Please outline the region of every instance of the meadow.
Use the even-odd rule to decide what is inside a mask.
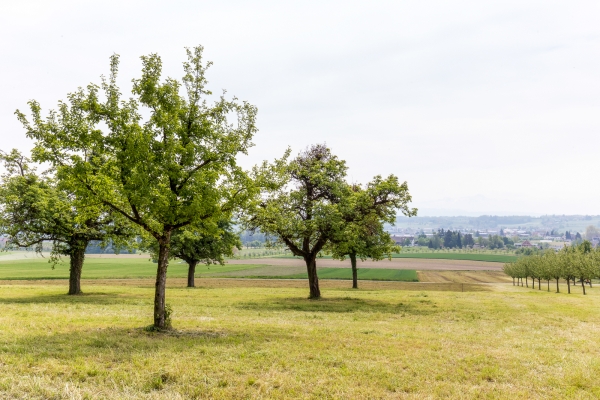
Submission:
[[[165,333],[148,332],[143,328],[152,322],[153,279],[104,280],[98,279],[84,281],[85,295],[65,296],[65,280],[0,282],[0,398],[62,399],[95,398],[117,399],[252,398],[461,398],[598,398],[600,394],[600,289],[593,288],[588,296],[550,293],[503,284],[467,285],[467,291],[427,290],[427,284],[395,282],[364,283],[365,289],[354,290],[341,287],[343,281],[323,281],[323,300],[308,300],[305,280],[270,280],[198,279],[198,289],[182,288],[183,279],[170,279],[166,301],[173,307],[173,331]]]

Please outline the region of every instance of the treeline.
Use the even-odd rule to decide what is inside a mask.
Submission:
[[[503,269],[505,273],[513,279],[513,285],[517,285],[529,287],[529,281],[534,289],[536,280],[540,290],[542,281],[547,282],[547,290],[550,291],[550,281],[556,281],[556,293],[560,292],[559,284],[560,280],[565,280],[568,286],[568,293],[571,293],[571,284],[581,283],[583,294],[585,294],[585,283],[592,287],[592,279],[600,278],[600,247],[594,250],[588,240],[577,246],[565,247],[558,252],[550,250],[534,255],[521,258],[515,262],[505,264]]]
[[[502,249],[506,247],[511,247],[515,244],[512,240],[504,236],[494,235],[487,238],[481,237],[474,237],[473,234],[463,234],[459,231],[455,231],[440,229],[433,236],[428,237],[424,234],[419,235],[415,242],[420,246],[425,246],[432,249],[439,249],[443,248],[450,249],[459,248],[457,249],[468,248],[472,248],[476,245],[483,248],[494,249]]]

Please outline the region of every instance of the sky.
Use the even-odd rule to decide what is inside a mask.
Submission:
[[[111,54],[121,55],[120,81],[124,94],[141,71],[140,56],[156,52],[162,57],[165,77],[181,78],[186,47],[204,45],[205,59],[215,62],[208,72],[209,88],[218,93],[222,90],[258,106],[258,133],[248,156],[239,160],[246,167],[281,156],[289,145],[295,153],[314,143],[326,143],[338,157],[347,160],[349,180],[366,184],[373,176],[394,174],[407,182],[419,215],[600,214],[600,174],[598,161],[600,138],[600,2],[596,1],[325,1],[94,1],[1,1],[0,5],[0,150],[29,149],[32,145],[14,115],[16,109],[27,111],[27,101],[36,98],[47,112],[69,93],[107,74]]]

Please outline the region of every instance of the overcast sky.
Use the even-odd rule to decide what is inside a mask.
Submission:
[[[124,86],[140,74],[140,56],[154,51],[163,57],[165,75],[181,78],[186,46],[204,45],[205,58],[215,63],[208,73],[209,87],[217,93],[222,89],[257,106],[259,131],[245,166],[280,156],[289,145],[295,153],[312,143],[325,142],[348,163],[351,180],[364,183],[377,174],[394,174],[407,181],[420,215],[499,214],[600,214],[600,1],[296,1],[23,1],[0,2],[0,149],[32,147],[13,114],[17,108],[25,110],[27,100],[38,99],[46,111],[67,93],[108,73],[108,59],[113,52],[121,55],[120,75]]]

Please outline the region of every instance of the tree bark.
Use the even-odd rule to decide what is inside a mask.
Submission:
[[[317,273],[316,262],[316,257],[312,256],[305,258],[305,264],[306,262],[309,283],[310,295],[309,297],[312,299],[317,299],[321,297]]]
[[[161,330],[169,328],[166,323],[165,301],[166,287],[166,277],[168,264],[168,260],[170,248],[170,239],[171,233],[167,232],[158,240],[159,244],[159,248],[157,272],[155,287],[154,312],[154,327]]]
[[[560,293],[559,288],[559,278],[557,278],[556,281],[557,292],[555,293]]]
[[[528,279],[527,275],[525,280],[526,284],[527,289],[528,287]]]
[[[198,261],[188,261],[188,280],[187,287],[195,287],[195,270],[198,263]]]
[[[568,294],[570,294],[570,279],[571,278],[567,279],[568,289]]]
[[[547,290],[549,293],[549,285],[550,279],[548,279],[547,282]]]
[[[76,240],[78,239],[72,241],[70,245],[70,260],[69,283],[69,288],[68,295],[77,295],[81,294],[81,282],[80,284],[82,269],[83,265],[85,256],[85,252],[88,242],[84,240]]]
[[[356,254],[352,252],[349,256],[351,261],[352,271],[353,284],[352,288],[356,289],[358,288],[357,277],[357,265]]]
[[[541,290],[541,278],[538,278],[538,290]]]
[[[584,279],[583,277],[581,278],[583,293],[583,295],[586,295],[585,286]]]

